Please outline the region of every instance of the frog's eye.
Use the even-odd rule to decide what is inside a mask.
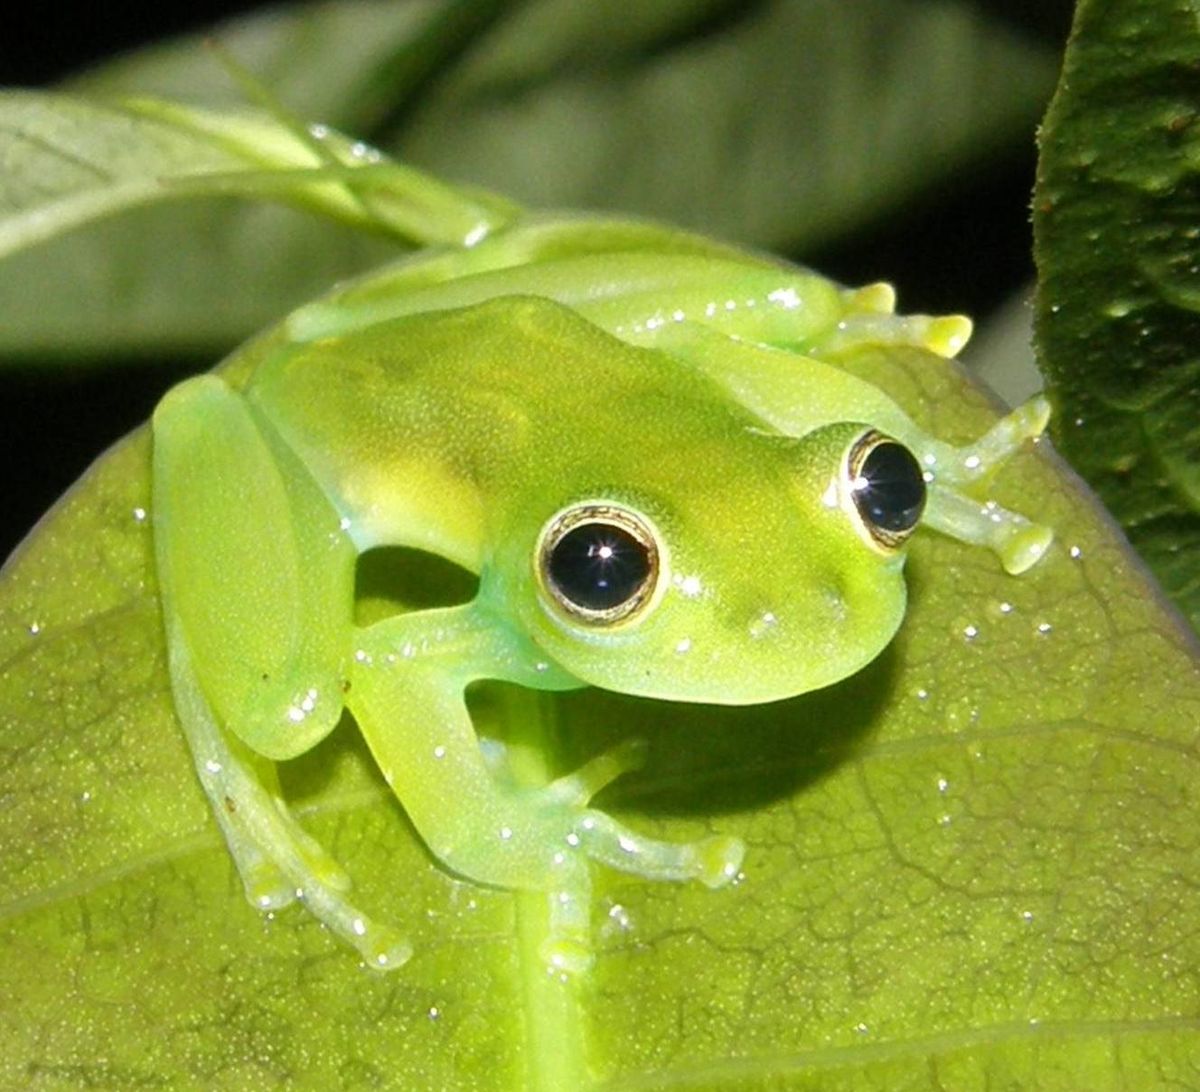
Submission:
[[[848,451],[845,464],[846,485],[863,532],[876,547],[888,552],[895,550],[907,539],[919,522],[926,502],[926,485],[920,465],[907,447],[878,431],[870,430],[859,437]]]
[[[540,581],[555,604],[570,617],[597,625],[609,625],[629,620],[650,602],[659,578],[660,556],[655,536],[649,524],[635,511],[609,504],[583,504],[559,513],[544,529],[537,555]]]

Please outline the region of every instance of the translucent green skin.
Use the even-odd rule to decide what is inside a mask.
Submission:
[[[1013,573],[1037,561],[1050,534],[1015,515],[965,499],[954,487],[986,473],[1046,423],[1041,401],[1014,412],[971,448],[954,449],[921,432],[882,392],[817,358],[857,341],[918,345],[950,355],[970,332],[964,318],[895,317],[886,285],[848,292],[815,275],[661,228],[598,220],[533,222],[466,249],[424,254],[313,303],[233,357],[221,374],[190,379],[167,394],[154,415],[154,527],[175,701],[204,785],[254,904],[273,909],[301,893],[310,910],[376,967],[398,967],[410,950],[391,928],[371,921],[346,898],[347,876],[290,817],[280,798],[273,763],[299,755],[325,737],[348,706],[386,778],[434,855],[459,876],[507,888],[546,891],[550,905],[546,962],[571,973],[589,966],[589,859],[649,878],[724,883],[738,873],[743,847],[733,838],[677,845],[639,837],[586,802],[635,760],[626,751],[601,755],[575,774],[536,790],[517,790],[495,768],[504,755],[481,749],[462,697],[469,682],[496,678],[546,690],[592,685],[657,699],[743,704],[775,700],[825,686],[862,668],[890,641],[905,614],[904,549],[881,549],[857,517],[845,478],[845,454],[868,425],[904,442],[930,472],[926,521],[945,533],[992,547]],[[538,568],[538,541],[553,516],[583,501],[627,506],[654,529],[662,570],[647,608],[612,626],[571,618],[552,601]],[[353,622],[353,580],[357,554],[384,543],[430,550],[480,574],[478,597],[464,606],[404,613],[363,628]]]

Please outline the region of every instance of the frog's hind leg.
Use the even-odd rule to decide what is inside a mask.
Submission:
[[[195,767],[253,905],[266,911],[300,898],[326,927],[356,947],[372,967],[394,967],[408,957],[407,945],[372,922],[343,896],[350,883],[344,871],[292,817],[281,796],[274,763],[308,751],[335,727],[343,711],[342,682],[352,634],[354,550],[340,527],[338,515],[305,468],[243,396],[212,374],[187,381],[168,393],[154,414],[154,526],[156,561],[176,713],[192,751]]]

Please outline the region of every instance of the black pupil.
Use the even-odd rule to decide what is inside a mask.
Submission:
[[[863,484],[855,490],[855,502],[864,520],[875,527],[891,533],[907,533],[918,523],[925,504],[926,488],[920,467],[912,453],[901,444],[885,440],[873,447],[862,462],[857,475]]]
[[[646,547],[627,531],[610,523],[583,523],[565,534],[551,550],[548,565],[549,576],[564,597],[583,609],[601,611],[622,605],[639,592],[650,573],[650,560]]]

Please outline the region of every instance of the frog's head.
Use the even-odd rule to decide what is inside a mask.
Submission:
[[[921,515],[926,492],[920,466],[905,447],[863,424],[835,424],[796,439],[744,431],[736,444],[721,445],[719,462],[699,448],[629,463],[635,487],[607,486],[565,496],[516,537],[520,555],[509,555],[524,574],[506,593],[515,592],[520,624],[548,656],[584,682],[617,691],[658,698],[741,705],[779,699],[828,685],[857,671],[877,656],[894,635],[905,612],[904,546]]]

